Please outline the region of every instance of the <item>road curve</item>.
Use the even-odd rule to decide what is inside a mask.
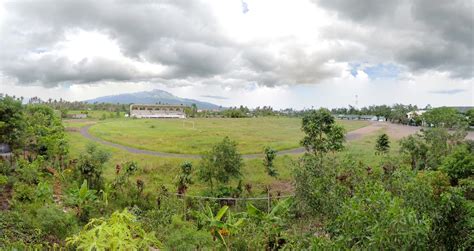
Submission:
[[[170,153],[155,151],[138,149],[136,148],[110,142],[99,138],[94,136],[89,133],[89,128],[93,125],[86,125],[80,129],[80,134],[84,137],[90,140],[100,143],[104,145],[115,147],[132,153],[139,154],[143,154],[162,157],[168,157],[190,159],[197,159],[201,157],[201,155],[195,154],[186,154]],[[387,123],[372,123],[366,126],[347,133],[346,136],[346,140],[349,141],[357,140],[370,133],[378,131],[378,130],[387,126]],[[279,151],[278,150],[277,155],[296,154],[300,154],[306,152],[304,147],[297,148]],[[246,159],[259,158],[263,157],[263,154],[245,154],[241,156]]]

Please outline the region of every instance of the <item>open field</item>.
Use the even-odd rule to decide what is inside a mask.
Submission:
[[[110,142],[145,150],[173,153],[199,154],[209,149],[226,135],[238,143],[238,148],[243,154],[256,153],[261,153],[266,145],[278,150],[283,150],[299,147],[299,142],[303,135],[300,129],[302,120],[298,118],[285,118],[271,117],[272,118],[216,119],[159,120],[153,119],[120,119],[99,123],[91,127],[89,131],[92,135]],[[369,125],[367,121],[337,121],[349,131]]]
[[[137,161],[141,170],[137,173],[136,177],[144,180],[148,191],[156,191],[162,184],[171,190],[175,190],[174,180],[179,171],[179,165],[186,160],[181,158],[163,157],[131,153],[119,148],[104,145],[100,144],[99,147],[106,149],[112,153],[112,159],[106,164],[105,175],[107,179],[112,180],[114,176],[114,168],[116,164],[128,161]],[[244,183],[252,184],[257,191],[263,191],[265,186],[270,186],[272,190],[284,192],[290,192],[292,185],[292,163],[299,158],[302,154],[293,154],[287,155],[277,156],[275,162],[279,175],[278,179],[269,177],[265,172],[262,162],[262,158],[245,159],[243,169]],[[357,138],[346,143],[346,149],[340,155],[350,155],[355,156],[359,159],[365,159],[367,165],[375,165],[380,161],[381,157],[374,154],[374,148],[376,136],[387,130],[381,126],[379,129],[372,130]],[[71,153],[73,157],[77,157],[85,148],[86,143],[94,142],[84,137],[77,131],[67,132],[68,141],[71,146]],[[179,120],[127,120],[121,119],[109,121],[95,125],[118,124],[130,121],[138,121],[148,125],[147,121],[156,122],[179,122]],[[350,131],[367,124],[367,122],[357,123],[362,121],[339,121]],[[199,194],[206,186],[198,182],[192,186],[188,193],[192,194]],[[397,155],[398,144],[393,142],[392,153]],[[188,159],[196,168],[199,164],[199,159]],[[299,119],[284,119],[292,121],[282,121],[282,122],[299,124]],[[80,125],[89,124],[92,122],[76,121]],[[68,121],[66,125],[74,128],[74,122]],[[295,136],[294,141],[298,142],[301,136]],[[261,123],[261,119],[255,119]],[[260,144],[265,145],[265,141]],[[296,143],[295,147],[299,147]]]

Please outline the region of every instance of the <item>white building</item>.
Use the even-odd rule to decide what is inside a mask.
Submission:
[[[406,115],[408,119],[414,119],[416,117],[420,116],[426,112],[426,110],[419,110],[415,111],[412,111],[407,113]]]
[[[132,104],[130,107],[130,117],[141,118],[186,118],[185,111],[186,106],[180,105],[164,105],[142,104]]]

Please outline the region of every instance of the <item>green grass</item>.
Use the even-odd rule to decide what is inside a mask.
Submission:
[[[171,191],[175,191],[174,179],[178,173],[180,164],[186,159],[160,157],[141,154],[135,154],[116,148],[104,145],[100,145],[100,147],[112,152],[112,157],[105,167],[104,174],[107,180],[111,181],[115,177],[114,170],[116,164],[120,164],[132,160],[138,163],[140,167],[140,172],[133,178],[139,178],[145,181],[146,186],[145,190],[152,192],[157,191],[160,186],[164,185]],[[293,161],[296,161],[300,155],[287,155],[283,156],[278,156],[275,161],[275,165],[279,173],[279,177],[275,179],[266,174],[261,158],[253,159],[245,159],[242,171],[244,184],[252,184],[253,188],[256,193],[263,191],[266,186],[270,186],[273,191],[281,191],[289,194],[291,190]],[[343,154],[349,153],[372,160],[378,158],[373,153],[373,145],[375,141],[375,135],[368,140],[364,138],[347,144],[346,150]],[[71,156],[76,159],[84,149],[89,140],[83,137],[77,132],[68,132],[67,135],[69,143],[71,147]],[[122,120],[113,120],[113,124],[131,121],[137,121],[146,125],[152,122],[156,123],[162,121],[167,123],[180,121],[162,120]],[[206,189],[206,184],[197,182],[187,191],[191,194],[199,194],[202,190]],[[342,122],[347,129],[349,131],[365,125],[367,123],[353,123],[358,121]],[[299,126],[299,120],[295,119],[280,119],[285,121],[280,121],[280,123],[292,123]],[[199,164],[199,160],[193,159],[189,160],[193,163],[195,171]],[[295,134],[295,143],[303,136],[297,131]],[[254,122],[262,122],[262,119],[250,119]],[[243,122],[250,123],[249,119],[242,119]],[[102,122],[98,125],[107,125],[109,122]],[[217,122],[228,122],[229,120],[224,119]],[[273,118],[273,120],[280,120],[279,118]],[[201,120],[197,119],[196,125]],[[87,121],[79,123],[89,123]],[[265,145],[264,140],[261,145]]]
[[[108,141],[141,149],[173,153],[201,154],[227,135],[238,143],[238,149],[242,154],[253,153],[261,153],[266,145],[278,150],[292,149],[299,146],[299,142],[303,135],[300,129],[302,119],[292,118],[267,117],[261,118],[227,119],[222,118],[210,119],[189,119],[185,120],[171,119],[167,120],[153,119],[121,119],[103,122],[93,126],[90,129],[91,134]],[[361,121],[337,121],[349,131],[365,126],[369,122]],[[194,127],[190,122],[194,122]]]
[[[378,136],[385,132],[385,130],[381,129],[362,138],[352,142],[346,143],[346,149],[341,154],[350,154],[354,156],[357,160],[361,160],[365,163],[371,166],[375,166],[379,164],[382,158],[382,156],[375,154],[375,149],[376,141]],[[398,141],[393,139],[389,139],[390,141],[390,149],[389,154],[393,155],[397,155],[399,151],[400,147]]]
[[[134,178],[139,178],[145,181],[146,186],[145,190],[152,192],[157,190],[162,185],[166,186],[170,191],[175,191],[174,179],[179,172],[179,165],[185,161],[190,161],[196,170],[199,164],[200,159],[191,159],[189,160],[177,158],[168,158],[139,154],[135,154],[113,147],[102,145],[98,146],[112,153],[112,158],[105,164],[104,175],[107,181],[112,181],[115,176],[115,164],[121,164],[127,161],[136,161],[141,169]],[[263,191],[264,187],[268,185],[277,187],[281,187],[291,182],[291,162],[297,157],[294,155],[290,156],[279,156],[274,160],[280,174],[278,179],[270,177],[266,174],[263,164],[262,159],[248,159],[244,160],[244,166],[242,170],[244,184],[249,182],[258,191]],[[93,142],[81,136],[78,132],[67,132],[67,137],[70,147],[70,154],[72,158],[78,158],[80,153],[84,151],[87,144]],[[191,194],[197,194],[201,191],[206,188],[206,184],[197,182],[187,191]]]
[[[141,154],[135,154],[109,146],[101,145],[99,147],[112,152],[112,157],[105,167],[104,174],[107,180],[111,181],[115,176],[114,171],[115,165],[129,161],[136,161],[141,169],[134,178],[139,178],[145,181],[145,190],[152,192],[158,191],[159,187],[163,185],[167,187],[170,191],[175,191],[174,179],[178,173],[180,164],[186,160],[184,159],[159,157]],[[280,175],[276,179],[267,175],[260,158],[254,159],[244,159],[244,166],[242,171],[244,184],[252,184],[255,192],[262,192],[266,186],[270,186],[273,191],[281,191],[286,194],[291,192],[293,162],[298,159],[301,155],[285,155],[276,157],[275,165]],[[374,146],[375,146],[376,137],[384,131],[380,130],[355,141],[347,142],[345,150],[339,154],[344,155],[353,155],[357,160],[361,160],[366,164],[373,167],[378,165],[382,157],[375,154]],[[67,137],[70,145],[72,158],[77,158],[84,149],[89,140],[83,137],[77,132],[67,132]],[[196,182],[189,189],[189,194],[199,194],[202,190],[206,189],[206,184],[200,183],[194,178]],[[396,155],[399,149],[398,142],[391,141],[391,154]],[[192,159],[194,170],[198,168],[200,160]]]

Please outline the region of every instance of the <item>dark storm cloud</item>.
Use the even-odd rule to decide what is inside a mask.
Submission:
[[[221,100],[225,100],[229,99],[229,98],[221,96],[209,95],[201,95],[201,97],[215,99]]]
[[[429,70],[444,71],[456,78],[472,78],[474,74],[474,54],[473,50],[474,44],[474,6],[471,0],[436,1],[430,0],[397,0],[389,1],[367,0],[313,0],[316,4],[336,13],[340,19],[350,23],[351,27],[360,26],[370,31],[365,34],[357,34],[357,31],[338,31],[334,29],[328,31],[333,37],[336,33],[337,38],[355,41],[367,46],[367,53],[373,58],[380,60],[389,57],[396,61],[396,63],[407,66],[413,71],[424,71]],[[395,42],[385,41],[386,37],[391,39]],[[376,40],[383,40],[383,45]]]
[[[36,60],[19,60],[3,66],[3,72],[10,76],[16,76],[20,84],[40,84],[49,87],[55,86],[59,83],[92,83],[105,80],[118,81],[137,80],[140,78],[149,78],[153,75],[145,75],[139,72],[134,66],[103,58],[84,59],[79,62],[75,63],[64,57],[56,57],[46,56]]]
[[[51,87],[63,84],[90,83],[105,81],[155,81],[172,86],[190,85],[194,83],[223,86],[316,84],[341,75],[341,65],[356,62],[375,64],[393,64],[410,72],[443,71],[456,78],[473,78],[473,1],[456,0],[452,1],[404,0],[385,1],[377,0],[312,0],[319,6],[337,15],[338,20],[325,29],[318,30],[319,39],[330,46],[319,49],[308,49],[308,44],[299,44],[298,38],[282,39],[244,43],[238,43],[228,37],[208,4],[200,1],[174,0],[97,0],[56,0],[24,1],[20,0],[4,2],[5,15],[0,26],[0,72],[24,85],[32,83]],[[96,57],[84,59],[78,62],[54,51],[57,44],[64,41],[67,34],[76,31],[90,31],[104,34],[116,42],[127,61]],[[158,73],[145,72],[132,62],[151,63],[164,69]],[[268,43],[276,43],[278,49],[269,50]],[[308,33],[316,32],[308,29]]]
[[[77,29],[97,31],[104,33],[116,41],[125,55],[134,59],[147,61],[168,66],[168,70],[163,77],[168,78],[179,78],[191,76],[207,77],[216,74],[221,74],[228,70],[228,64],[236,54],[225,37],[221,36],[216,26],[216,22],[206,6],[195,1],[94,1],[28,1],[8,2],[5,7],[10,17],[1,29],[4,40],[0,45],[4,48],[11,48],[10,52],[1,53],[1,69],[7,74],[16,77],[20,82],[37,80],[36,82],[50,81],[44,85],[55,85],[61,82],[79,82],[98,81],[102,75],[106,79],[130,79],[135,70],[123,65],[119,67],[113,65],[87,64],[81,66],[81,70],[67,62],[56,69],[66,70],[66,73],[55,73],[52,69],[48,70],[46,66],[53,66],[64,59],[60,58],[54,59],[49,58],[28,61],[17,56],[42,49],[46,50],[62,39],[68,30]],[[89,66],[98,67],[93,69],[88,69]],[[19,40],[23,46],[18,46]]]
[[[400,1],[396,0],[389,0],[385,1],[375,0],[312,0],[322,7],[330,9],[335,10],[338,15],[344,18],[348,18],[359,21],[366,20],[368,21],[382,18],[386,15],[392,13],[397,6]]]

